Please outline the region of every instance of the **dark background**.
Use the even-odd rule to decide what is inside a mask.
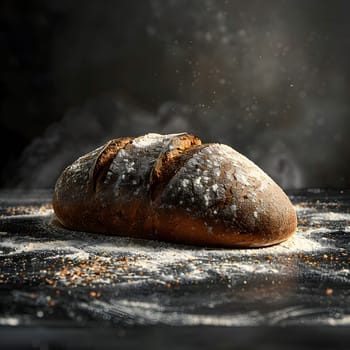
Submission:
[[[319,187],[350,188],[350,127],[350,79],[350,26],[348,1],[222,1],[218,0],[70,1],[7,1],[0,2],[0,77],[1,187],[51,188],[62,169],[81,154],[114,137],[139,135],[148,132],[169,133],[183,131],[195,133],[205,141],[227,143],[256,162],[285,188]]]

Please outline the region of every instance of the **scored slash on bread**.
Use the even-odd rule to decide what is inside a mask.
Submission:
[[[210,246],[237,247],[257,247],[275,244],[287,239],[296,229],[296,213],[287,196],[277,184],[252,162],[228,146],[220,144],[202,144],[200,138],[186,133],[168,135],[150,134],[135,138],[122,138],[111,140],[104,146],[81,157],[63,171],[56,184],[53,199],[54,211],[60,223],[70,229],[128,236]]]
[[[185,163],[197,148],[193,146],[201,146],[201,141],[195,136],[188,134],[179,134],[179,135],[172,137],[166,144],[163,150],[156,161],[151,173],[150,180],[150,191],[152,202],[156,199],[170,180],[175,174]],[[187,151],[187,154],[183,154]]]
[[[110,141],[104,146],[102,150],[97,157],[95,162],[91,169],[91,175],[90,175],[92,179],[91,183],[95,192],[96,190],[96,184],[100,179],[105,177],[112,162],[114,156],[118,153],[120,149],[124,148],[128,143],[132,142],[133,138],[121,138],[119,139],[114,139]]]

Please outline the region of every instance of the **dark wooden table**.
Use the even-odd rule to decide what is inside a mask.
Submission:
[[[57,226],[52,222],[51,195],[48,191],[20,192],[3,190],[0,194],[0,349],[71,348],[135,348],[143,347],[181,349],[200,347],[205,348],[278,348],[282,344],[292,348],[306,349],[315,346],[319,348],[345,348],[350,339],[350,191],[305,190],[289,194],[298,212],[298,231],[289,241],[273,247],[248,250],[213,249],[70,231]]]

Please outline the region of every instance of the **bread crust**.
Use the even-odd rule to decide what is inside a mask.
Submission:
[[[275,244],[285,240],[296,230],[297,221],[295,211],[289,199],[279,186],[259,168],[245,157],[228,146],[219,144],[204,144],[195,136],[185,133],[169,135],[148,134],[137,138],[124,138],[111,140],[106,145],[95,150],[82,157],[65,169],[57,181],[53,198],[54,211],[61,224],[70,229],[176,242],[180,243],[210,246],[235,247],[259,247]]]

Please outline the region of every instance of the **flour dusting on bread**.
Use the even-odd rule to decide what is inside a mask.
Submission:
[[[57,181],[53,203],[56,214],[61,223],[69,228],[88,231],[157,239],[200,245],[238,247],[254,247],[271,245],[287,239],[296,229],[296,216],[295,211],[288,198],[277,184],[255,164],[229,146],[220,144],[202,144],[199,138],[186,133],[163,135],[151,133],[140,137],[116,139],[80,158],[65,170]]]

